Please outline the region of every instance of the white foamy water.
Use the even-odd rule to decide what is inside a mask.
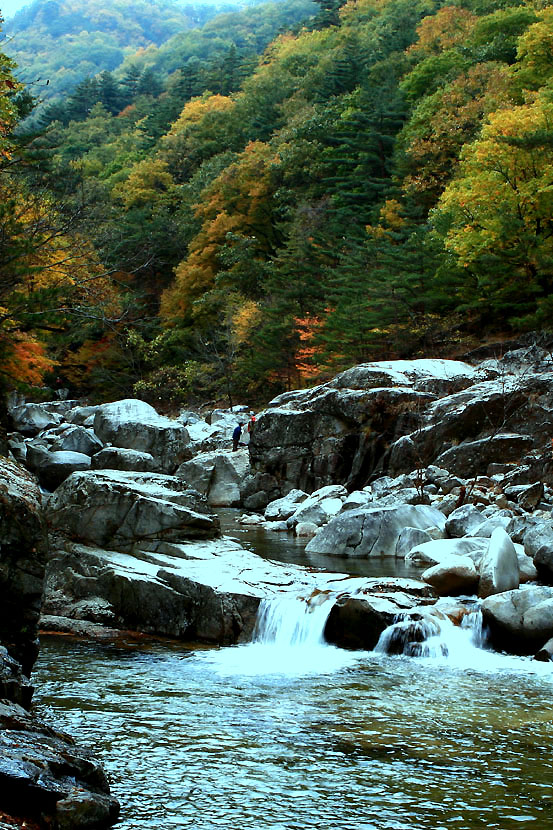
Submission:
[[[260,605],[252,642],[244,645],[224,648],[217,651],[204,653],[201,657],[220,674],[233,675],[277,675],[296,676],[331,673],[358,662],[365,652],[349,652],[326,643],[324,639],[324,628],[336,597],[328,592],[317,592],[307,599],[299,596],[286,596],[263,600]]]
[[[415,622],[407,615],[400,615],[397,620],[382,633],[375,649],[376,653],[395,655],[406,655],[412,658],[421,658],[445,664],[453,668],[468,669],[485,672],[503,670],[528,673],[552,677],[551,664],[533,660],[528,657],[522,657],[496,652],[486,647],[486,634],[483,628],[481,611],[477,610],[466,615],[459,627],[448,618],[430,614]]]

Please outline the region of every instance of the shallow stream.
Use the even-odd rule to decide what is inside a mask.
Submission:
[[[505,830],[528,827],[553,829],[552,755],[551,742],[553,674],[549,664],[488,654],[472,647],[464,634],[451,641],[450,657],[429,659],[343,651],[320,643],[317,632],[325,622],[317,611],[310,631],[297,644],[289,633],[279,639],[275,615],[251,645],[217,649],[145,641],[110,644],[82,642],[62,637],[44,637],[36,674],[36,709],[95,751],[109,773],[113,792],[123,805],[119,830],[157,830],[161,828],[248,830],[355,830],[470,830],[487,827]],[[280,616],[291,620],[286,608]]]

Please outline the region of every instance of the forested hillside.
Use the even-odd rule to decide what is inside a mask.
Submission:
[[[32,95],[42,100],[48,100],[72,92],[75,86],[84,79],[104,71],[112,71],[121,65],[127,56],[135,56],[138,49],[144,55],[178,34],[202,26],[217,14],[234,11],[246,4],[240,0],[208,3],[186,3],[173,0],[76,0],[35,0],[18,12],[5,26],[5,52],[17,63],[17,78],[29,86]]]
[[[504,0],[463,0],[454,4],[417,0],[349,0],[343,5],[327,0],[316,9],[293,2],[258,7],[251,37],[267,29],[270,20],[288,20],[291,31],[278,35],[256,61],[235,16],[216,18],[200,31],[213,38],[233,32],[233,44],[217,53],[178,53],[183,40],[154,51],[148,63],[127,61],[126,74],[113,78],[113,98],[102,96],[100,77],[72,95],[41,137],[10,137],[16,113],[4,115],[4,168],[19,172],[3,179],[2,188],[18,210],[2,214],[2,364],[6,378],[28,381],[31,364],[40,376],[47,346],[54,361],[45,380],[58,376],[76,392],[112,398],[130,393],[164,403],[227,395],[255,401],[365,359],[458,353],[486,338],[549,325],[553,271],[552,204],[553,6]],[[148,68],[164,86],[138,90],[131,85]],[[17,91],[8,86],[7,106]]]

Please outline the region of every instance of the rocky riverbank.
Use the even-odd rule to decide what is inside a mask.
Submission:
[[[322,593],[334,602],[324,634],[329,641],[348,648],[373,649],[385,629],[400,617],[405,620],[405,653],[418,653],[413,647],[436,620],[448,618],[458,624],[470,610],[480,607],[494,647],[549,660],[553,651],[553,456],[553,362],[549,354],[531,347],[478,363],[438,360],[382,362],[355,367],[321,386],[280,396],[258,415],[250,443],[232,452],[232,430],[247,419],[246,409],[212,412],[206,421],[191,411],[166,419],[142,401],[128,400],[90,407],[73,400],[14,406],[8,443],[10,458],[0,461],[4,518],[2,524],[2,596],[13,598],[0,613],[4,697],[8,700],[2,736],[19,729],[40,752],[65,739],[31,722],[29,673],[36,654],[36,638],[43,583],[42,626],[50,630],[96,634],[103,630],[129,630],[215,644],[240,643],[251,637],[260,600],[286,592],[315,604]],[[221,535],[215,506],[241,507],[243,522],[308,539],[306,555],[365,559],[387,557],[427,565],[420,580],[366,579],[266,561]],[[75,750],[74,767],[78,793],[62,782],[43,809],[58,826],[108,826],[117,810],[97,767]],[[27,787],[37,787],[33,772],[44,762],[31,757]],[[16,754],[3,768],[7,780],[20,767]],[[82,821],[62,816],[81,805]]]
[[[37,636],[47,549],[47,536],[39,489],[32,477],[9,460],[0,459],[0,594],[2,601],[0,608],[0,810],[10,817],[10,826],[39,826],[66,829],[84,827],[110,827],[118,816],[118,803],[110,794],[108,782],[99,764],[88,751],[78,747],[72,738],[39,721],[29,712],[33,691],[29,677],[38,652]]]

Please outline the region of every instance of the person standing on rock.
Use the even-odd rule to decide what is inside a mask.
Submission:
[[[248,433],[252,434],[255,425],[256,419],[255,414],[251,413],[250,419],[248,423],[247,428]]]
[[[233,451],[237,451],[241,436],[243,423],[239,423],[235,428],[232,435],[233,447]]]

